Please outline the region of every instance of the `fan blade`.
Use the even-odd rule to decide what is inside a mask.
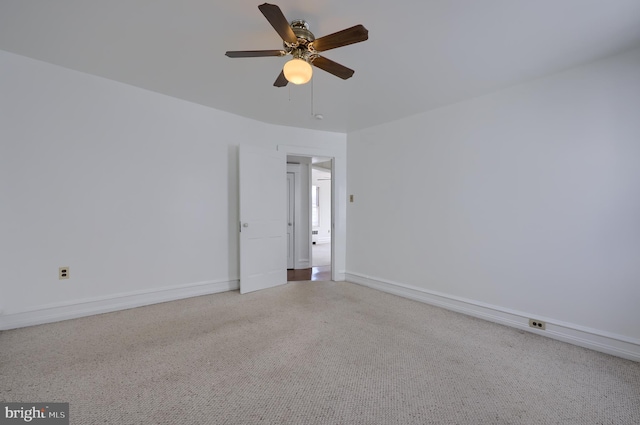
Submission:
[[[281,71],[279,75],[275,81],[273,85],[276,87],[283,87],[287,85],[288,84],[288,80],[286,78],[284,74],[284,71]]]
[[[312,65],[313,65],[319,68],[336,76],[345,80],[349,78],[353,75],[355,71],[329,59],[319,56],[312,61]]]
[[[364,41],[368,39],[368,30],[362,25],[358,25],[320,38],[312,42],[311,45],[316,51],[320,52]]]
[[[266,3],[258,6],[261,12],[273,27],[283,40],[291,44],[297,43],[297,38],[292,29],[289,23],[278,6]]]
[[[225,55],[232,58],[260,57],[281,56],[286,55],[286,52],[282,50],[258,50],[256,51],[226,51]]]

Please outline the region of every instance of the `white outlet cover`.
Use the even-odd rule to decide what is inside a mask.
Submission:
[[[59,280],[68,279],[69,279],[70,273],[69,267],[59,267]],[[63,271],[65,272],[66,276],[63,276]]]

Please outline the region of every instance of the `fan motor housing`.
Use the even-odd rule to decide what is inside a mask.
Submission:
[[[291,21],[290,25],[294,33],[300,42],[302,38],[301,44],[305,45],[315,40],[315,37],[311,31],[309,31],[309,25],[305,20],[299,19]]]

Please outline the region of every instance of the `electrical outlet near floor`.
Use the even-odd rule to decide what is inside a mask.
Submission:
[[[534,319],[529,319],[529,325],[530,327],[542,330],[545,330],[546,328],[546,323],[542,321]]]
[[[69,279],[69,267],[59,267],[59,278],[60,280],[65,279]]]

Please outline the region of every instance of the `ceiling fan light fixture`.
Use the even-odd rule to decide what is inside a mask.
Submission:
[[[344,80],[351,78],[355,71],[318,54],[321,52],[361,42],[368,39],[368,30],[361,24],[316,39],[305,20],[299,19],[289,22],[277,5],[265,3],[258,6],[260,11],[282,39],[283,49],[273,50],[227,51],[226,56],[233,58],[268,57],[280,57],[292,54],[293,59],[286,63],[273,84],[276,87],[285,87],[290,82],[294,84],[304,84],[310,81],[313,73],[311,65],[329,73]]]
[[[298,85],[307,83],[311,80],[313,71],[311,65],[306,61],[302,59],[297,58],[293,58],[284,65],[283,70],[285,78],[290,82]]]

